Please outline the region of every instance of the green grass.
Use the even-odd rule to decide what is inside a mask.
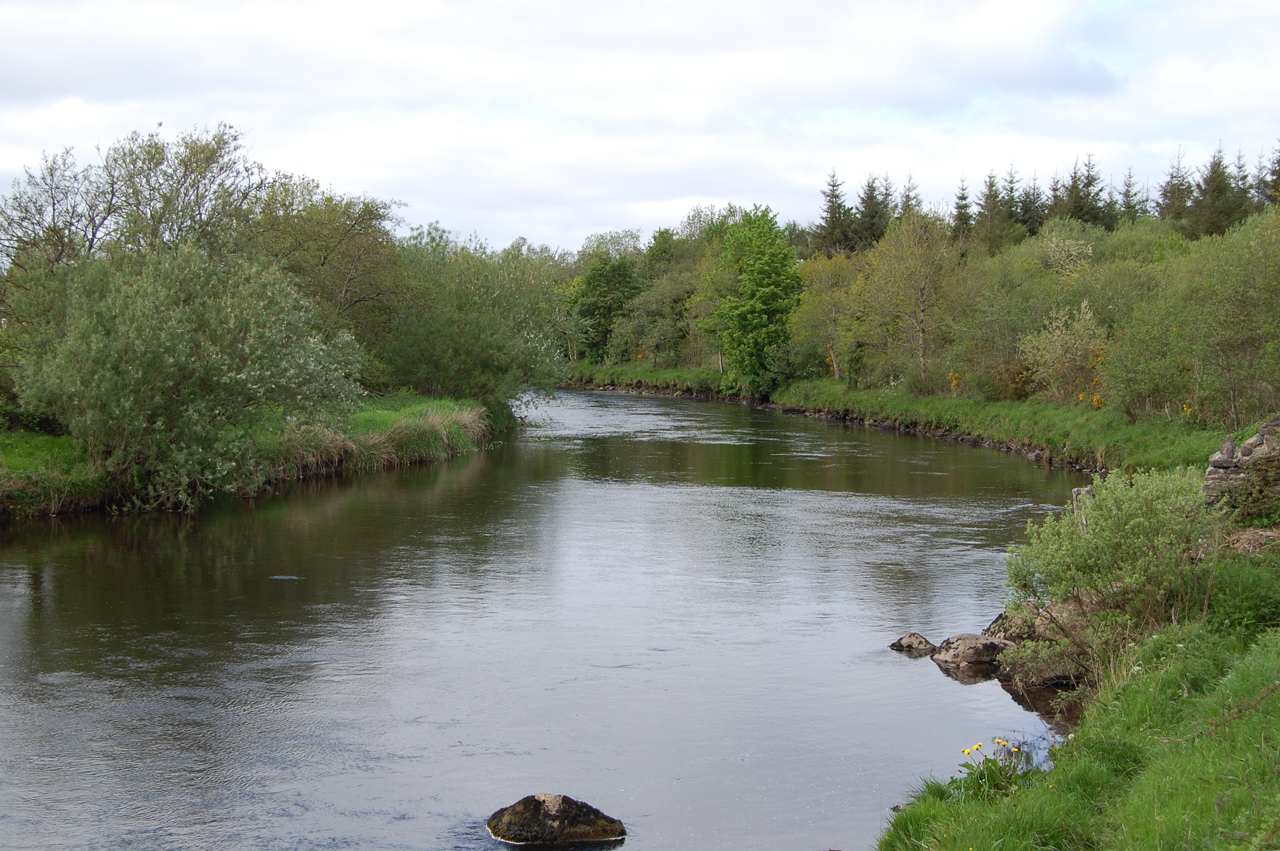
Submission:
[[[267,489],[282,480],[336,473],[366,471],[437,461],[476,449],[492,429],[485,409],[476,402],[413,396],[368,397],[342,427],[308,426],[282,429],[283,419],[257,434],[263,472],[262,487]],[[115,493],[108,473],[92,464],[83,447],[70,437],[56,437],[23,431],[4,431],[0,433],[0,517],[26,517],[92,510],[127,502],[129,494]]]
[[[0,474],[31,474],[49,470],[68,471],[79,465],[87,464],[87,457],[83,448],[68,436],[54,436],[22,430],[18,431],[0,431]]]
[[[1180,420],[1146,419],[1131,424],[1120,412],[1109,409],[1095,410],[1090,404],[1066,405],[1036,401],[987,402],[970,398],[945,396],[919,397],[897,390],[853,390],[830,379],[798,381],[780,390],[772,399],[777,404],[892,424],[958,432],[1017,447],[1049,450],[1055,458],[1067,459],[1094,468],[1133,470],[1204,466],[1227,434],[1218,430],[1194,427]],[[1241,438],[1253,433],[1252,428],[1240,432]]]
[[[389,429],[398,422],[411,418],[456,418],[465,416],[479,407],[478,403],[468,400],[441,399],[411,395],[382,396],[365,399],[361,409],[351,416],[347,432],[352,435],[366,435]]]
[[[83,447],[67,436],[53,436],[20,430],[16,431],[0,431],[0,516],[56,515],[65,511],[76,511],[96,503],[106,488],[107,476],[92,466]]]

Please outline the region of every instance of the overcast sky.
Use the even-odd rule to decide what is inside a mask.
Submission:
[[[1253,160],[1280,138],[1280,4],[1270,0],[1162,0],[1158,2],[919,2],[692,0],[615,4],[581,0],[431,2],[309,2],[0,0],[0,189],[47,151],[72,146],[83,161],[130,130],[173,132],[226,121],[245,131],[252,155],[271,169],[309,175],[340,191],[399,199],[407,223],[432,222],[503,245],[518,236],[570,249],[600,230],[674,226],[694,204],[770,204],[782,219],[815,220],[827,172],[834,168],[852,194],[869,173],[887,173],[900,184],[910,171],[927,201],[949,203],[962,175],[973,185],[991,168],[1049,177],[1090,152],[1117,183],[1131,164],[1140,177],[1158,181],[1179,149],[1197,166],[1220,144]]]

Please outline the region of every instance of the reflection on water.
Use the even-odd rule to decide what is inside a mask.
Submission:
[[[962,748],[994,734],[1036,736],[1044,726],[992,683],[964,686],[885,649],[901,633],[916,629],[934,639],[983,626],[1000,608],[1004,549],[1080,481],[998,453],[841,427],[728,405],[570,393],[533,409],[527,426],[503,446],[441,467],[308,485],[254,507],[220,505],[193,517],[112,518],[0,529],[0,843],[2,847],[491,848],[483,818],[530,792],[568,793],[625,820],[635,849],[854,849],[871,845],[889,806],[900,802],[923,774],[951,772]]]

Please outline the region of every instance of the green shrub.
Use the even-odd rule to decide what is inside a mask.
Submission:
[[[215,260],[189,245],[174,252],[160,252],[60,267],[10,295],[11,306],[24,321],[14,332],[21,360],[16,373],[18,394],[25,408],[55,416],[86,449],[92,462],[106,470],[121,492],[151,507],[190,507],[206,492],[256,488],[264,474],[256,458],[254,430],[282,428],[286,421],[349,408],[357,398],[358,351],[347,336],[326,342],[313,333],[310,308],[291,288],[284,274],[270,267],[231,257]]]
[[[1197,557],[1215,532],[1216,513],[1207,508],[1199,492],[1200,477],[1190,470],[1139,473],[1130,478],[1114,475],[1095,483],[1096,496],[1081,503],[1077,510],[1049,518],[1042,525],[1029,524],[1029,544],[1013,548],[1008,561],[1008,576],[1015,603],[1031,602],[1039,608],[1051,601],[1088,600],[1090,605],[1121,613],[1142,626],[1158,625],[1184,611],[1191,602],[1188,593],[1198,580]]]
[[[1094,397],[1097,381],[1093,371],[1105,347],[1106,339],[1105,332],[1096,322],[1086,300],[1081,304],[1074,317],[1066,310],[1054,311],[1042,330],[1024,336],[1019,343],[1022,353],[1037,389],[1042,390],[1052,401],[1065,402],[1073,399],[1079,394],[1079,401]]]

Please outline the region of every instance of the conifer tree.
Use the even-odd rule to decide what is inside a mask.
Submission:
[[[1011,164],[1004,177],[1002,188],[1010,218],[1014,218],[1016,214],[1019,181],[1017,172],[1014,166]]]
[[[952,238],[959,239],[967,237],[972,233],[974,221],[973,214],[966,182],[962,177],[955,199],[952,217]]]
[[[1122,220],[1131,223],[1142,217],[1150,214],[1150,201],[1149,194],[1145,187],[1139,188],[1132,167],[1128,167],[1119,198],[1118,216]]]
[[[1186,219],[1194,236],[1218,235],[1223,233],[1246,218],[1250,211],[1247,190],[1247,179],[1241,182],[1233,179],[1233,175],[1227,166],[1220,146],[1201,170],[1194,186],[1194,194],[1190,203]]]
[[[1260,207],[1280,203],[1280,143],[1276,143],[1269,160],[1265,160],[1260,156],[1255,176],[1254,191],[1256,203]]]
[[[1089,154],[1082,166],[1078,160],[1065,181],[1054,179],[1051,190],[1050,216],[1060,218],[1070,218],[1087,223],[1106,226],[1110,223],[1104,194],[1106,189],[1095,161]]]
[[[854,223],[853,212],[846,202],[842,188],[843,182],[838,179],[833,168],[828,178],[827,187],[823,190],[824,206],[821,220],[816,230],[814,249],[830,256],[854,249],[853,227]]]
[[[978,242],[983,245],[992,257],[1013,241],[1015,226],[1013,214],[1013,200],[992,170],[987,176],[977,203],[977,209],[974,219],[973,232]]]
[[[882,180],[871,174],[859,194],[858,201],[853,214],[854,221],[853,230],[855,250],[865,250],[876,244],[884,236],[894,216],[894,205],[893,188],[887,177]]]
[[[1158,214],[1161,219],[1176,222],[1183,221],[1187,216],[1194,189],[1190,174],[1183,163],[1183,156],[1180,150],[1178,154],[1171,164],[1169,172],[1159,191],[1159,199],[1156,204]]]
[[[1034,173],[1029,183],[1025,184],[1017,196],[1015,216],[1015,220],[1026,229],[1027,233],[1032,236],[1038,233],[1046,218],[1049,205],[1048,199],[1038,183]]]
[[[903,218],[915,214],[923,213],[923,202],[919,193],[919,188],[909,172],[906,181],[899,195],[897,206],[897,218]]]

